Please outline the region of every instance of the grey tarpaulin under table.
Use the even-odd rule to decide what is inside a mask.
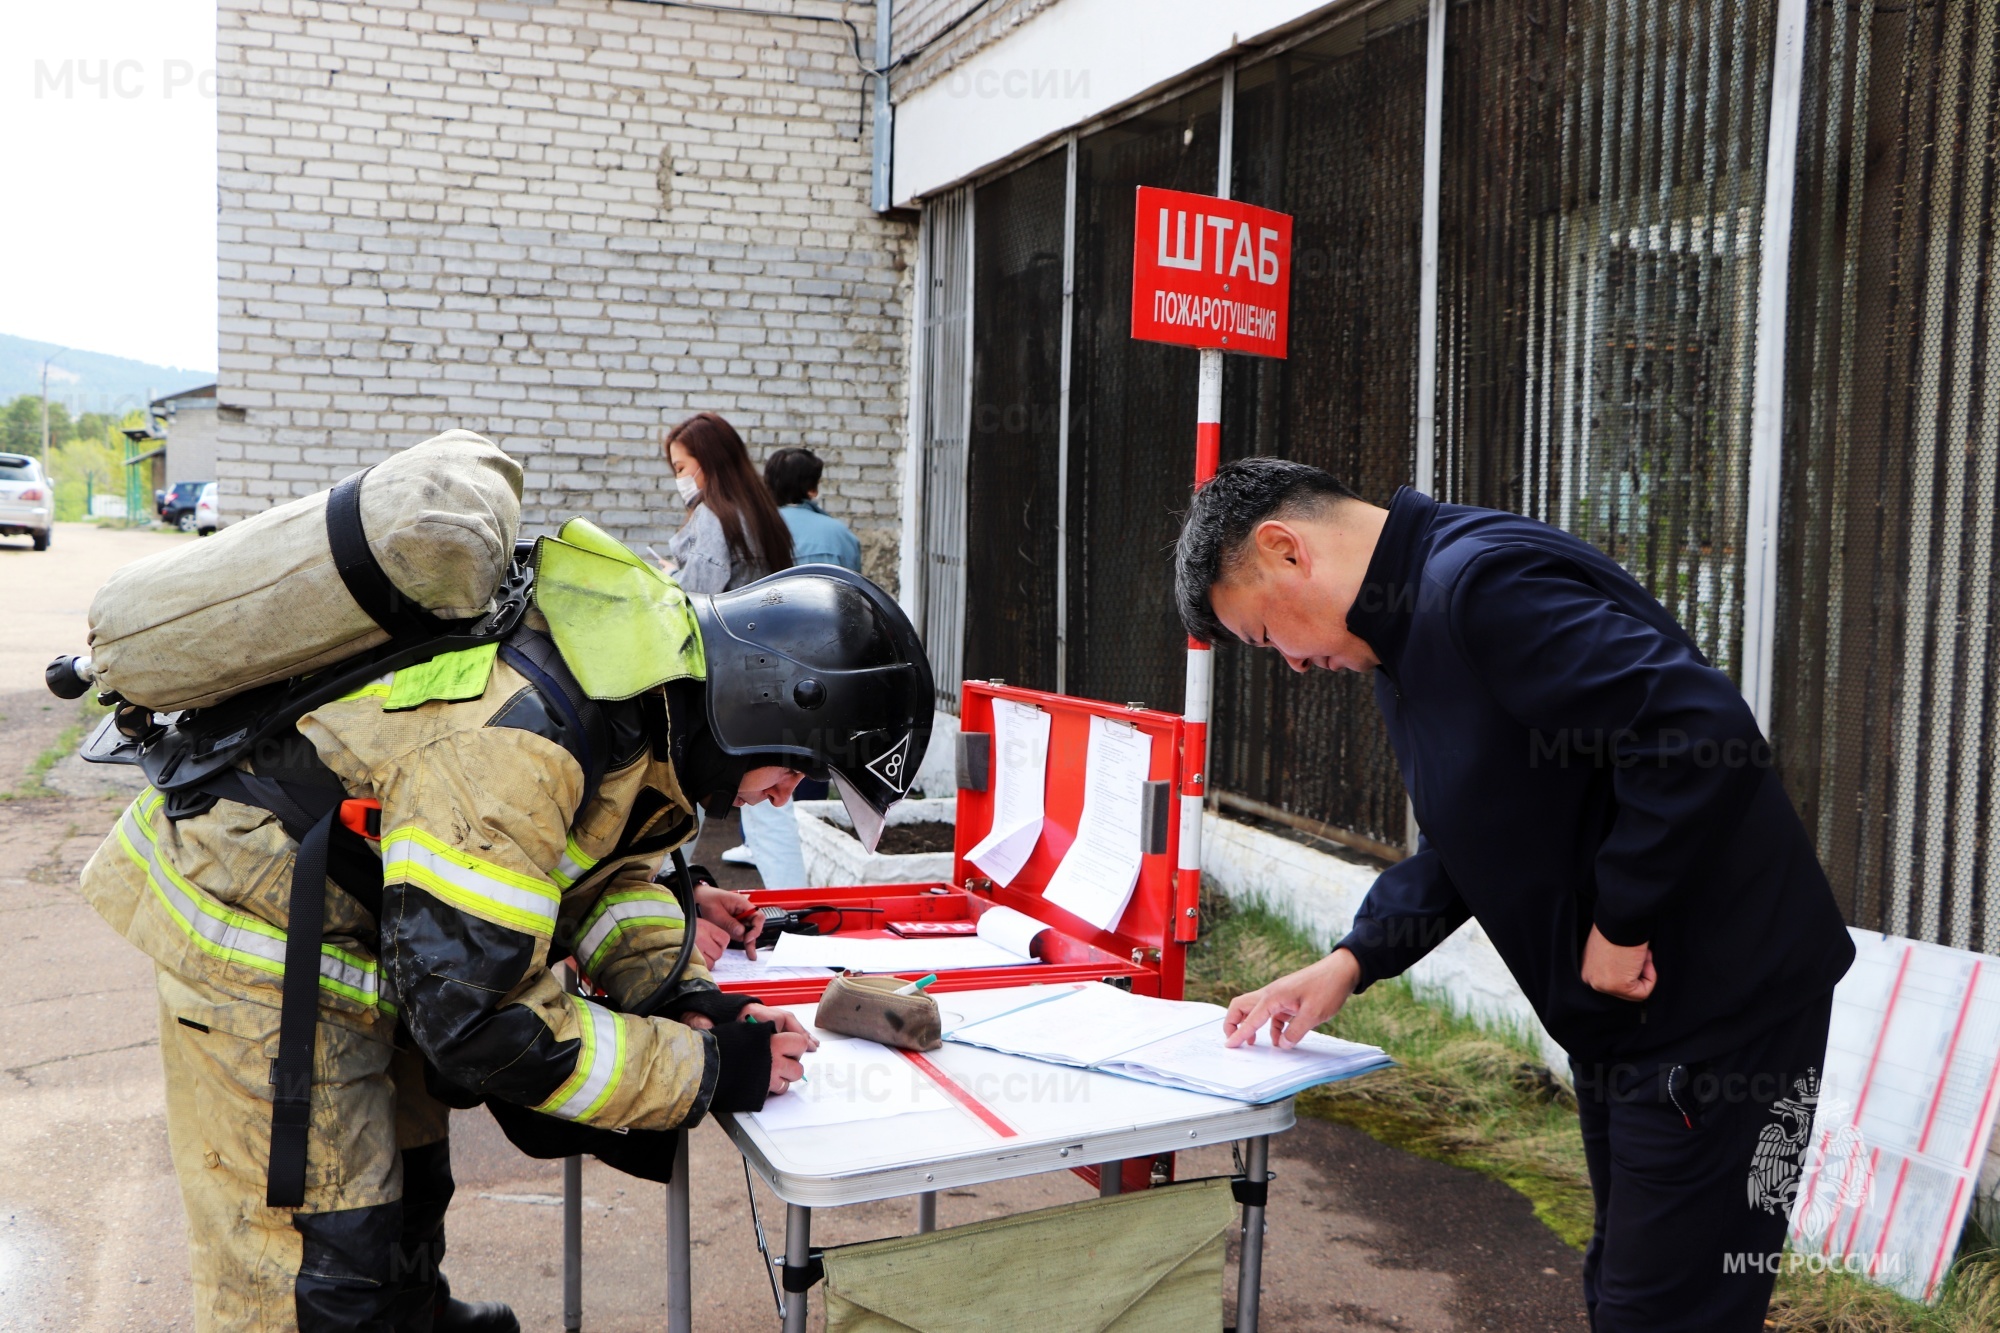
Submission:
[[[717,1116],[750,1167],[786,1205],[783,1265],[801,1277],[812,1270],[811,1221],[813,1209],[915,1195],[919,1231],[934,1228],[936,1192],[1050,1171],[1143,1158],[1225,1142],[1247,1141],[1237,1329],[1242,1333],[1257,1329],[1264,1212],[1259,1188],[1267,1177],[1268,1137],[1294,1124],[1293,1099],[1255,1105],[1045,1063],[949,1042],[923,1058],[982,1111],[960,1105],[937,1111],[773,1133],[754,1116]],[[686,1172],[678,1169],[669,1191],[669,1329],[674,1333],[692,1330]],[[1018,1006],[1019,992],[959,992],[939,997],[947,1009],[976,1010],[985,994],[999,1008]],[[807,1302],[804,1291],[787,1293],[783,1330],[796,1333],[806,1328]],[[800,1005],[793,1010],[809,1024],[814,1006]],[[1106,1190],[1116,1190],[1119,1174],[1105,1171]]]

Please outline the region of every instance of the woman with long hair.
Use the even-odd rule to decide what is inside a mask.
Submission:
[[[718,414],[702,411],[675,425],[666,435],[665,446],[679,492],[689,512],[686,520],[669,544],[669,552],[678,567],[676,579],[688,593],[715,593],[739,587],[794,564],[791,536],[736,430]]]
[[[666,435],[666,449],[688,517],[668,546],[677,567],[676,579],[687,593],[717,593],[746,585],[795,563],[791,533],[735,429],[717,413],[700,412],[675,425]],[[732,864],[755,864],[766,887],[806,887],[796,812],[786,801],[774,799],[739,810],[745,843],[722,854]]]

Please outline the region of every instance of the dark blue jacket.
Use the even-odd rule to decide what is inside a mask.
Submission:
[[[1476,917],[1554,1037],[1578,1060],[1665,1056],[1692,1061],[1726,1050],[1828,993],[1855,954],[1814,849],[1772,766],[1769,748],[1737,686],[1707,662],[1683,628],[1617,564],[1581,538],[1516,514],[1439,503],[1407,487],[1398,493],[1347,623],[1381,659],[1374,687],[1422,833],[1418,851],[1377,878],[1342,943],[1360,960],[1364,983],[1402,973],[1471,916]],[[1649,1001],[1637,1004],[1593,991],[1580,980],[1581,951],[1593,923],[1616,945],[1651,944],[1659,981]]]

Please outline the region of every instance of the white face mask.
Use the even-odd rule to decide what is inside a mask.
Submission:
[[[684,505],[692,505],[701,491],[698,485],[691,477],[681,476],[675,478],[675,485]]]

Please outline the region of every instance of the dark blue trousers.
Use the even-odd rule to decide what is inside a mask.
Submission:
[[[1754,1333],[1763,1326],[1776,1270],[1771,1258],[1782,1249],[1818,1093],[1831,1009],[1830,993],[1730,1052],[1688,1065],[1644,1060],[1617,1064],[1572,1062],[1595,1210],[1594,1233],[1585,1256],[1585,1298],[1595,1333]]]

